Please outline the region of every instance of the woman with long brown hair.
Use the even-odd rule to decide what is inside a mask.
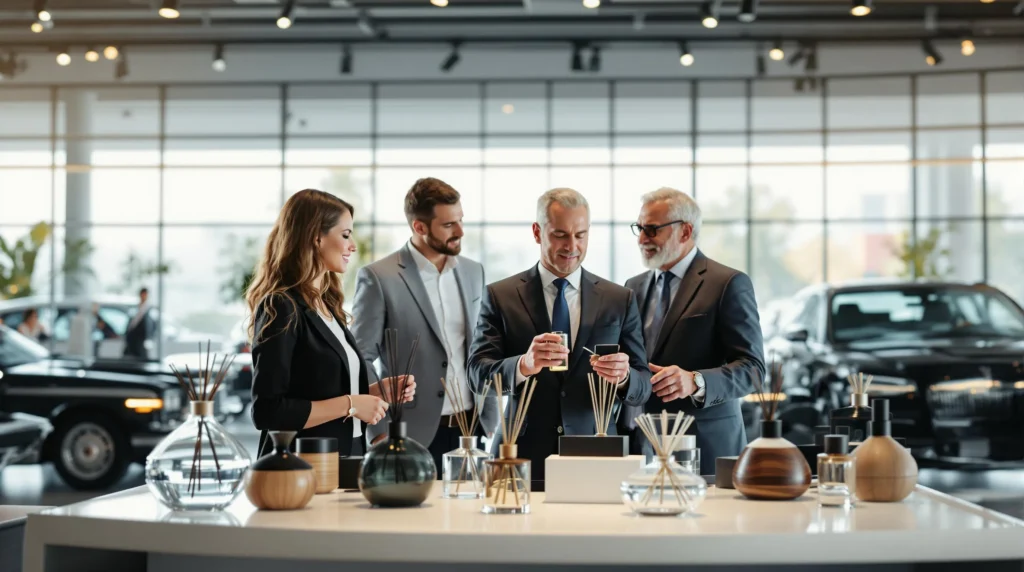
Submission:
[[[261,431],[260,456],[271,450],[267,430],[298,431],[298,437],[337,437],[341,455],[361,453],[364,424],[375,424],[386,416],[387,403],[380,398],[379,385],[369,386],[365,363],[347,326],[350,317],[343,309],[344,298],[339,275],[345,272],[356,247],[353,231],[353,206],[337,197],[321,191],[306,189],[289,198],[275,223],[245,299],[251,315],[250,332],[253,359],[252,416],[255,427]],[[404,398],[411,401],[416,387],[411,375]]]

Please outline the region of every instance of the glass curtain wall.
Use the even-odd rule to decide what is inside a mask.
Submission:
[[[532,266],[539,252],[530,232],[537,197],[549,187],[570,186],[588,196],[593,222],[586,268],[620,283],[643,270],[629,223],[635,221],[642,194],[667,185],[694,195],[705,213],[699,243],[706,255],[751,274],[762,309],[813,282],[913,275],[992,283],[1024,300],[1024,195],[1024,71],[980,71],[904,76],[827,78],[797,91],[792,80],[512,81],[412,83],[396,82],[317,84],[0,87],[0,233],[8,252],[0,251],[0,307],[30,293],[54,310],[65,300],[134,304],[139,287],[148,287],[164,318],[163,354],[172,352],[183,331],[243,339],[241,290],[283,201],[302,188],[318,188],[345,198],[355,206],[361,253],[345,280],[351,299],[356,268],[398,249],[409,237],[401,200],[417,177],[445,179],[462,193],[466,219],[465,254],[483,262],[490,282]],[[34,267],[8,261],[18,241],[36,255]],[[43,314],[57,337],[62,327],[57,311]],[[115,331],[127,324],[127,318],[110,316]]]

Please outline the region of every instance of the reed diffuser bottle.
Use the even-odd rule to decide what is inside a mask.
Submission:
[[[851,406],[845,407],[833,410],[830,414],[830,432],[835,435],[840,433],[839,427],[847,427],[850,442],[860,443],[870,435],[870,426],[872,418],[872,409],[868,404],[868,390],[873,378],[862,373],[848,376],[851,389]]]
[[[826,435],[824,442],[824,452],[817,456],[817,465],[819,502],[820,506],[833,506],[848,508],[852,505],[852,496],[855,490],[855,469],[854,458],[848,454],[848,441],[846,435]]]
[[[706,496],[707,484],[703,478],[679,465],[673,455],[684,437],[685,432],[695,419],[680,412],[670,415],[664,411],[660,415],[648,414],[638,416],[635,421],[655,450],[654,460],[624,480],[620,488],[624,503],[635,513],[640,515],[673,516],[689,513],[697,509]]]
[[[894,440],[891,435],[891,423],[889,419],[889,401],[884,399],[876,399],[872,402],[873,418],[871,426],[871,436],[862,443],[854,452],[856,471],[856,497],[862,500],[872,502],[899,502],[906,498],[913,490],[917,482],[918,469],[917,464],[910,451]]]
[[[801,451],[792,443],[782,437],[782,423],[775,418],[781,394],[782,378],[781,367],[774,365],[772,369],[772,391],[770,395],[765,392],[762,382],[755,379],[755,388],[764,418],[761,423],[761,437],[749,443],[739,456],[733,471],[733,483],[736,489],[749,498],[764,500],[787,500],[799,497],[809,488],[811,480],[810,468]]]
[[[419,341],[418,334],[413,341],[403,375],[395,375],[399,366],[398,331],[393,329],[385,329],[385,352],[378,347],[379,355],[386,360],[391,376],[380,382],[382,397],[388,403],[391,419],[388,425],[388,436],[370,448],[363,460],[358,481],[360,490],[371,505],[382,507],[411,507],[421,505],[429,495],[438,472],[428,449],[407,435],[406,423],[402,420],[403,406],[405,401],[406,385]]]
[[[207,343],[206,367],[195,372],[187,369],[187,377],[171,365],[182,388],[190,399],[189,415],[185,422],[164,438],[147,457],[145,467],[145,481],[151,492],[165,505],[173,510],[216,510],[224,508],[236,499],[245,488],[251,463],[251,457],[242,444],[218,422],[214,414],[215,396],[230,369],[234,358],[223,357],[218,365],[218,356],[212,354]],[[200,344],[200,363],[204,361]]]
[[[462,434],[459,448],[442,455],[443,492],[442,497],[447,498],[479,499],[484,497],[484,481],[485,461],[492,459],[492,455],[478,449],[475,433],[478,425],[478,409],[474,407],[472,416],[467,415],[467,408],[457,381],[453,384],[447,383],[442,379],[442,385],[450,403]],[[486,399],[491,383],[486,383],[481,398]]]
[[[531,462],[527,459],[519,459],[516,441],[522,427],[537,382],[536,378],[530,377],[523,383],[520,398],[513,418],[507,418],[505,413],[501,417],[502,444],[499,449],[500,457],[496,459],[485,461],[485,494],[482,512],[489,514],[528,514],[530,510]],[[498,373],[494,379],[494,385],[498,396],[503,394],[502,376]],[[512,408],[508,407],[508,417],[512,416]],[[508,390],[514,391],[514,386]]]

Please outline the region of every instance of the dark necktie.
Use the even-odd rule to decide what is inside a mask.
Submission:
[[[563,278],[556,278],[553,283],[558,289],[554,301],[552,313],[552,325],[553,331],[565,333],[568,337],[568,347],[572,348],[572,336],[571,325],[568,306],[565,295],[566,288],[569,284],[567,280]]]
[[[655,302],[654,312],[649,331],[646,332],[647,338],[646,346],[648,359],[652,360],[657,341],[663,324],[672,300],[671,287],[671,282],[674,275],[670,272],[664,272],[657,278],[660,285],[660,294]]]

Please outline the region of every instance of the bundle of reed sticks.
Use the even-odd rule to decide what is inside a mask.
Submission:
[[[479,409],[474,405],[472,415],[470,416],[457,379],[452,383],[448,383],[445,379],[441,377],[441,383],[458,423],[461,434],[465,437],[474,437],[479,419]],[[469,473],[474,483],[479,484],[480,476],[471,454],[467,453],[456,481],[456,495],[467,476],[467,464]],[[478,397],[482,400],[486,400],[493,380],[487,380],[484,385],[482,393],[478,395],[474,393],[474,400]]]
[[[500,459],[495,462],[491,482],[491,487],[497,487],[499,496],[495,498],[495,502],[501,504],[507,504],[508,491],[512,492],[514,506],[521,507],[521,496],[523,492],[528,492],[529,482],[523,483],[524,490],[520,486],[518,482],[517,466],[526,462],[515,458],[509,458],[508,452],[515,450],[515,445],[525,419],[537,382],[536,377],[529,377],[523,384],[520,398],[517,403],[516,409],[513,418],[511,406],[507,414],[503,411],[501,418],[502,445],[500,449]],[[503,394],[502,377],[500,373],[494,376],[494,385],[498,395]],[[491,496],[492,491],[488,490],[487,497]]]
[[[765,392],[765,386],[758,376],[754,376],[755,392],[762,411],[762,416],[765,421],[771,421],[775,419],[781,399],[781,391],[783,380],[783,369],[781,364],[773,362],[770,368],[770,374],[771,378],[770,382],[769,391]]]
[[[405,393],[408,383],[408,378],[414,364],[420,337],[417,333],[412,343],[404,370],[399,373],[400,359],[399,340],[398,329],[384,329],[384,349],[377,343],[377,351],[386,368],[387,378],[380,382],[382,398],[388,403],[388,412],[393,423],[398,423],[402,421],[405,399]]]
[[[211,352],[209,339],[206,350],[205,368],[201,368],[204,362],[202,342],[199,342],[199,353],[201,369],[194,375],[186,363],[185,367],[186,377],[173,364],[169,366],[191,402],[209,403],[209,410],[212,415],[215,396],[235,360],[235,356],[219,356]],[[213,443],[207,420],[200,416],[187,490],[193,498],[197,489],[201,491],[201,465],[204,428],[206,430],[207,440],[215,463],[218,483],[221,483],[220,467],[215,444]],[[217,361],[219,357],[221,361],[219,367]],[[218,372],[213,375],[214,367]]]
[[[616,387],[606,379],[589,372],[588,379],[590,393],[595,420],[596,436],[606,436],[611,419],[616,396]]]
[[[641,503],[647,506],[653,499],[656,488],[659,494],[658,505],[664,504],[664,497],[666,485],[673,491],[673,496],[680,506],[688,506],[692,499],[671,469],[669,459],[680,444],[685,433],[694,421],[694,417],[688,416],[681,412],[671,415],[664,410],[660,413],[660,432],[657,427],[655,414],[644,414],[635,418],[637,425],[642,431],[655,450],[655,454],[661,462],[658,470],[653,479],[652,484],[641,499]],[[670,419],[674,422],[669,430]]]
[[[854,394],[866,394],[873,379],[871,375],[865,375],[862,373],[848,375],[848,379]]]
[[[469,437],[474,435],[479,422],[479,409],[474,405],[471,417],[468,408],[459,386],[457,379],[451,383],[446,382],[445,378],[441,378],[441,383],[450,404],[453,410],[461,432],[463,436]],[[486,399],[492,384],[492,380],[487,380],[484,385],[483,392],[478,395],[474,393],[474,398]]]

